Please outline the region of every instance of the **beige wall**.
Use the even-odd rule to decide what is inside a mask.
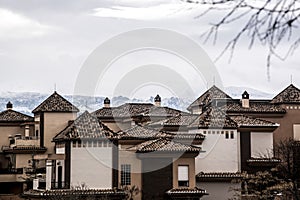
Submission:
[[[173,160],[173,186],[174,188],[178,188],[178,166],[188,166],[189,168],[189,188],[194,188],[196,186],[195,175],[195,159],[194,157],[190,158],[189,157],[187,158],[180,158]]]
[[[131,186],[137,186],[141,191],[142,187],[142,174],[140,173],[142,169],[142,167],[141,160],[136,157],[136,153],[133,151],[120,150],[119,153],[119,170],[121,170],[121,164],[130,164],[131,166]],[[141,192],[136,196],[135,195],[134,200],[141,200],[142,197]],[[121,171],[119,171],[119,186],[121,183]],[[125,149],[130,146],[125,145],[122,145],[122,149]]]
[[[289,104],[291,105],[282,105],[282,107],[286,109],[287,113],[282,117],[266,117],[265,119],[275,122],[280,124],[280,126],[275,130],[273,135],[274,141],[275,144],[279,142],[280,140],[284,140],[289,138],[293,138],[293,132],[294,124],[300,124],[300,105],[295,105]],[[294,108],[297,107],[297,109]]]
[[[21,168],[30,166],[28,164],[28,160],[31,160],[32,159],[32,155],[30,154],[16,154],[16,168]]]
[[[21,127],[17,124],[13,126],[3,125],[2,127],[0,124],[0,138],[1,136],[0,143],[0,151],[2,151],[1,148],[3,146],[9,146],[9,138],[8,140],[9,135],[15,136],[13,135],[17,134],[21,134],[24,135],[24,126],[23,128]]]
[[[71,113],[60,113],[50,112],[48,113],[44,113],[44,145],[47,149],[47,154],[53,154],[55,153],[54,148],[55,144],[51,142],[54,136],[58,134],[61,131],[68,125],[68,121],[70,120],[74,120],[75,116],[75,114]]]

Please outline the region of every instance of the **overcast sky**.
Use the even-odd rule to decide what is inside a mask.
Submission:
[[[49,93],[53,92],[55,83],[57,91],[63,94],[73,94],[78,75],[89,55],[99,46],[111,38],[127,31],[152,27],[175,31],[197,42],[212,60],[219,54],[227,40],[231,36],[237,25],[221,30],[217,44],[203,43],[200,34],[207,30],[214,17],[207,17],[203,19],[196,18],[202,9],[199,5],[188,4],[177,0],[170,1],[160,0],[120,0],[116,1],[80,0],[67,0],[63,1],[53,0],[36,1],[32,0],[23,1],[9,0],[0,0],[0,64],[1,68],[0,79],[1,83],[0,92],[10,91],[15,92],[32,92]],[[242,41],[237,47],[232,61],[228,64],[228,54],[214,64],[220,76],[223,86],[238,86],[249,87],[271,93],[277,93],[289,85],[291,81],[289,76],[293,75],[293,83],[300,88],[300,76],[299,69],[300,63],[299,50],[284,62],[274,58],[270,70],[271,79],[267,80],[266,53],[266,48],[257,44],[250,51],[246,41]],[[120,58],[112,67],[111,73],[120,74],[120,66],[133,64],[133,60],[140,60],[135,65],[143,66],[151,64],[157,64],[177,68],[182,65],[182,71],[176,70],[179,74],[184,74],[184,79],[193,83],[196,91],[199,84],[199,90],[194,93],[203,93],[203,87],[214,84],[213,77],[206,77],[201,81],[197,83],[192,71],[187,70],[188,66],[176,58],[162,52],[144,51],[142,56],[139,52]],[[132,96],[145,95],[145,89],[149,93],[161,92],[160,83],[153,83],[155,90],[148,85],[144,87],[136,87]],[[107,90],[103,89],[95,91],[96,95],[104,95],[109,96],[123,94]],[[117,83],[122,78],[118,77],[111,82]],[[110,85],[110,79],[105,78],[105,84]],[[168,95],[168,90],[166,86],[164,95]],[[155,63],[150,63],[151,59],[156,60]]]

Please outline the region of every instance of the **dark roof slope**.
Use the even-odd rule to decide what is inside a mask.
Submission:
[[[237,128],[237,124],[224,112],[218,108],[213,106],[209,107],[208,108],[208,109],[202,113],[198,117],[193,123],[189,125],[189,127],[206,128]]]
[[[280,104],[287,103],[300,103],[300,90],[292,84],[291,84],[281,92],[272,99],[271,103],[282,103]]]
[[[187,114],[181,114],[165,119],[149,124],[149,126],[187,126],[191,124],[192,122],[196,120],[199,115]]]
[[[72,104],[60,95],[55,91],[54,93],[45,100],[38,106],[32,111],[33,113],[42,112],[79,112],[79,109],[77,108]]]
[[[115,134],[104,125],[100,122],[99,122],[97,118],[93,116],[87,111],[84,112],[84,113],[79,116],[76,120],[53,138],[54,141],[57,140],[82,139],[87,139],[108,138],[112,138]]]
[[[273,122],[267,120],[256,118],[251,117],[243,115],[236,115],[234,116],[230,116],[231,119],[236,122],[239,127],[272,127],[278,127],[279,125]]]
[[[165,137],[170,137],[173,135],[166,133],[168,132],[161,131],[154,129],[144,127],[139,125],[136,125],[131,128],[127,130],[123,131],[118,134],[118,138],[121,139],[155,139]]]
[[[249,102],[249,106],[248,108],[242,107],[242,105],[240,102],[240,100],[233,100],[226,102],[226,104],[222,109],[228,113],[284,113],[287,111],[279,105],[273,104],[268,100],[250,100]]]
[[[127,150],[135,150],[135,151],[140,153],[153,152],[165,152],[163,151],[172,152],[200,152],[201,148],[196,146],[183,144],[169,139],[161,138],[160,139],[152,140],[147,141],[130,148]]]
[[[187,109],[190,110],[191,110],[192,107],[202,105],[206,105],[210,103],[213,99],[232,99],[232,98],[220,89],[214,85],[203,94],[190,105],[189,105]]]
[[[29,116],[19,112],[12,110],[5,110],[0,113],[0,122],[29,122],[34,121],[33,117]]]
[[[98,118],[105,117],[128,117],[139,116],[139,115],[152,117],[153,116],[175,116],[183,112],[172,108],[156,106],[150,103],[125,103],[120,106],[116,107],[106,108],[102,108],[92,113],[98,117]]]

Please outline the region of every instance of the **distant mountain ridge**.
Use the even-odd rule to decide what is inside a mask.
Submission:
[[[8,101],[12,101],[14,110],[24,113],[28,115],[32,115],[32,110],[36,107],[50,95],[32,92],[2,92],[0,95],[0,111],[6,110],[6,105]],[[95,111],[103,106],[103,100],[106,98],[100,96],[96,97],[92,97],[75,95],[62,95],[80,109],[81,112],[87,110],[91,112]],[[250,88],[236,87],[227,87],[223,90],[233,98],[241,98],[242,93],[246,90],[250,94],[250,98],[261,99],[271,99],[274,95]],[[184,111],[186,111],[186,109],[195,99],[172,97],[166,98],[162,98],[162,106],[165,106]],[[153,103],[155,97],[151,96],[147,99],[136,99],[138,98],[131,99],[127,97],[122,96],[118,96],[111,99],[111,106],[118,106],[122,104],[130,102],[137,103]]]

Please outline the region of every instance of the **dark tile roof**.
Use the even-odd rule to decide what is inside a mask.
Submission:
[[[38,106],[32,111],[33,113],[42,112],[79,112],[79,109],[77,108],[64,98],[56,92],[55,92],[45,100]]]
[[[157,116],[162,117],[175,116],[182,113],[186,113],[185,112],[175,109],[167,107],[155,106],[154,106],[142,113],[140,113],[144,116]]]
[[[231,119],[236,122],[239,127],[272,127],[278,127],[279,125],[273,122],[266,120],[252,117],[241,115],[233,115],[235,116],[230,116]]]
[[[232,99],[232,98],[220,89],[214,85],[203,94],[191,104],[189,105],[187,109],[190,110],[191,110],[192,107],[202,105],[206,105],[210,103],[213,99]]]
[[[147,141],[130,148],[127,150],[134,150],[139,153],[154,152],[165,152],[163,151],[172,152],[200,152],[201,148],[196,146],[183,144],[175,141],[169,140],[171,139],[159,138],[161,139],[151,140]]]
[[[53,138],[54,141],[58,140],[79,139],[85,139],[112,138],[115,134],[104,125],[95,117],[92,115],[87,111],[84,112],[84,113],[79,116],[76,120]]]
[[[112,117],[113,115],[113,109],[116,109],[113,107],[104,107],[102,108],[97,110],[92,113],[92,115],[95,115],[97,117]]]
[[[274,103],[300,103],[300,90],[292,84],[291,84],[281,92],[273,98],[271,102]]]
[[[191,188],[185,187],[181,187],[179,188],[174,188],[166,192],[167,195],[173,197],[177,197],[175,196],[182,197],[179,199],[185,198],[189,199],[190,198],[196,197],[200,198],[205,195],[209,195],[208,194],[206,191],[206,190],[198,188],[199,187]]]
[[[240,102],[240,100],[235,100],[233,101],[227,101],[226,106],[221,107],[223,108],[221,109],[226,110],[227,113],[285,113],[286,111],[285,109],[278,105],[270,103],[270,101],[262,100],[250,100],[249,104],[249,108],[244,108]]]
[[[149,124],[149,126],[187,126],[191,124],[192,122],[196,120],[199,115],[187,114],[181,114],[162,120]]]
[[[32,117],[21,113],[13,110],[5,110],[0,113],[0,122],[30,122],[34,121],[34,118]]]
[[[145,112],[151,108],[155,106],[154,105],[150,103],[125,103],[120,106],[116,107],[108,108],[102,108],[92,113],[98,117],[98,118],[105,117],[130,117],[138,115]]]
[[[107,117],[128,117],[141,116],[139,115],[152,117],[153,116],[174,116],[179,114],[183,112],[172,108],[156,106],[150,103],[125,103],[120,106],[116,107],[106,108],[102,108],[92,113],[98,117],[98,118]]]
[[[159,131],[159,130],[141,126],[140,125],[136,125],[131,128],[126,130],[119,133],[118,134],[118,138],[121,139],[135,139],[139,140],[152,139],[164,138],[168,137],[172,137],[172,134],[163,131]]]
[[[188,126],[192,128],[198,127],[196,128],[237,128],[237,124],[224,112],[218,108],[213,106],[212,106],[207,109],[207,110],[200,114],[196,120],[191,124]]]

